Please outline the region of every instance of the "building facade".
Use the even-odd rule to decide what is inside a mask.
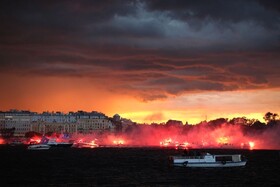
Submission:
[[[14,129],[14,136],[19,136],[17,137],[24,136],[26,132],[31,131],[32,131],[31,118],[32,113],[28,111],[22,111],[12,110],[8,112],[1,112],[0,123],[0,128],[3,129]]]
[[[44,112],[40,114],[28,111],[20,111],[12,110],[7,112],[0,112],[0,129],[9,129],[14,128],[14,136],[24,136],[28,132],[32,131],[43,134],[50,133],[61,133],[72,134],[77,133],[88,134],[96,132],[108,131],[112,132],[115,130],[114,126],[112,122],[108,117],[101,113],[97,112],[87,112],[81,111],[75,112],[71,112],[67,114],[64,114],[60,112]]]
[[[76,117],[77,119],[77,132],[79,133],[86,134],[90,134],[94,132],[98,132],[107,131],[113,132],[115,128],[114,127],[111,121],[108,117],[101,113],[93,112],[89,113],[77,113]]]

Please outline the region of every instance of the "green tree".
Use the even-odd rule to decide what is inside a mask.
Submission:
[[[274,121],[279,120],[279,115],[276,113],[267,112],[263,118],[267,123],[268,124],[272,122],[276,122]]]
[[[15,130],[14,126],[13,128],[6,128],[0,129],[0,133],[4,139],[8,139],[13,137]]]
[[[34,131],[28,131],[30,132],[26,132],[25,135],[26,138],[31,138],[35,136],[41,136],[43,135],[39,133]]]

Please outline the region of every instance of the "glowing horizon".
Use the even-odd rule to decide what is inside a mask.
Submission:
[[[73,79],[68,80],[61,78],[37,78],[37,83],[28,77],[18,78],[15,77],[10,79],[11,81],[20,82],[19,79],[25,81],[24,87],[29,89],[22,89],[20,84],[17,88],[21,90],[21,97],[17,97],[12,94],[5,95],[5,93],[0,93],[1,98],[8,98],[3,100],[0,110],[7,110],[11,109],[28,110],[36,112],[51,111],[60,111],[66,113],[70,111],[76,111],[80,110],[87,111],[98,111],[110,116],[118,114],[122,117],[130,119],[135,122],[142,123],[154,123],[166,122],[170,119],[182,121],[184,125],[186,121],[190,124],[195,124],[205,120],[207,121],[219,118],[226,118],[231,119],[235,117],[244,117],[257,119],[264,123],[263,117],[266,112],[273,112],[279,114],[280,108],[278,104],[280,102],[279,89],[269,89],[245,91],[205,92],[197,92],[159,100],[149,101],[148,102],[140,100],[136,97],[126,95],[117,93],[112,93],[104,88],[98,86],[98,92],[95,92],[86,81],[82,81],[85,85],[79,84],[81,80]],[[72,83],[77,84],[78,88],[72,88]],[[6,85],[5,90],[10,89]],[[13,97],[13,101],[10,100],[9,97]],[[43,81],[45,83],[40,85]],[[33,90],[30,94],[30,90]]]

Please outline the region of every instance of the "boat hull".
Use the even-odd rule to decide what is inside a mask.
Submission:
[[[66,147],[64,148],[70,147],[74,144],[72,143],[53,143],[55,144],[51,143],[52,144],[46,144],[52,147]]]
[[[41,145],[37,144],[39,145],[32,145],[28,146],[28,150],[46,150],[50,149],[50,146],[46,145]]]
[[[192,167],[208,168],[213,167],[241,167],[246,165],[246,161],[242,161],[240,162],[228,162],[224,163],[220,162],[209,163],[205,162],[193,163],[186,162],[182,163],[174,163],[174,166]]]

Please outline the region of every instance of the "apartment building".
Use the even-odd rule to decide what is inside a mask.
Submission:
[[[94,112],[86,112],[82,111],[74,112],[70,112],[66,114],[59,112],[44,112],[40,114],[34,112],[26,111],[22,111],[12,110],[7,112],[0,112],[0,129],[8,129],[15,128],[14,136],[24,136],[26,132],[33,131],[43,134],[48,133],[63,133],[70,134],[79,133],[88,134],[96,132],[108,131],[113,132],[115,128],[111,121],[108,117],[101,113],[93,111]]]

